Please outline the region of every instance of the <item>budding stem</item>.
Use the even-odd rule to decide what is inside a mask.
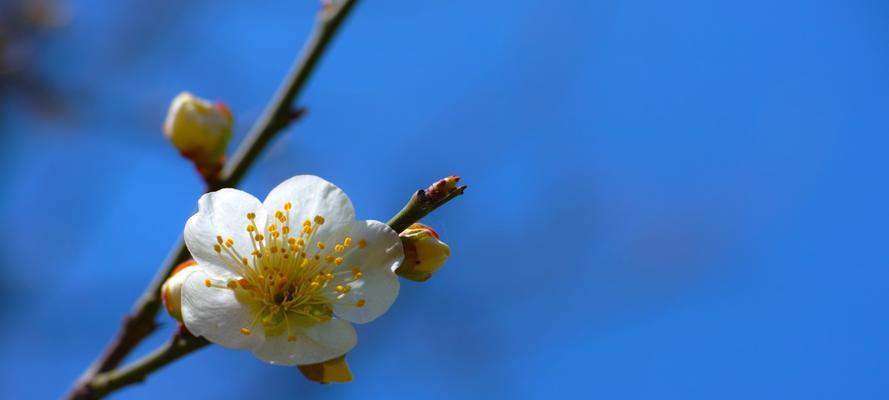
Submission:
[[[408,202],[387,224],[399,234],[406,229],[412,224],[418,221],[442,205],[448,202],[454,198],[463,194],[467,186],[455,187],[443,193],[435,193],[435,195],[430,195],[431,189],[417,190]]]
[[[260,118],[239,146],[233,157],[228,161],[217,179],[209,180],[205,191],[209,192],[225,187],[236,186],[271,139],[294,120],[294,103],[337,30],[353,8],[358,0],[344,0],[337,5],[331,4],[322,7],[313,31],[284,81]],[[132,312],[106,349],[82,375],[68,395],[68,399],[89,399],[102,397],[90,389],[98,375],[113,369],[146,337],[156,329],[155,317],[161,305],[160,293],[163,283],[177,265],[189,258],[189,254],[181,236],[174,248],[136,304]]]

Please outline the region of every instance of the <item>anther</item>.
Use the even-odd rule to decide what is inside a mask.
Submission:
[[[324,224],[325,220],[322,216],[318,215],[317,214],[314,218],[315,224],[316,222],[319,226],[320,225]]]
[[[351,287],[349,286],[337,285],[335,288],[335,290],[339,293],[343,294],[348,293],[351,289]]]
[[[346,237],[343,242],[344,246],[348,247],[352,245],[352,238],[350,237]]]
[[[253,232],[255,231],[255,227],[252,225],[248,225],[246,228],[247,231],[252,233]]]
[[[233,246],[234,242],[234,240],[230,238],[228,239],[227,239],[225,243],[226,247],[232,248],[231,247]]]
[[[283,206],[284,210],[289,211],[292,207],[292,203],[288,201],[289,202],[285,202]]]
[[[247,217],[250,221],[251,220],[255,219],[256,216],[255,213],[250,212],[252,213],[247,213]]]
[[[246,328],[241,328],[240,331],[243,335],[248,336],[251,334],[251,330],[250,329],[245,327]]]
[[[294,342],[298,339],[296,338],[298,337],[291,335],[287,337],[287,341],[290,342]]]
[[[215,244],[213,248],[217,253],[221,253],[222,248],[221,247],[219,244]]]
[[[338,244],[335,247],[335,251],[340,252],[341,252],[346,248],[342,245]]]
[[[262,234],[258,234],[255,236],[255,240],[258,241],[262,241],[264,240],[264,236]]]
[[[223,244],[224,241],[223,240],[222,236],[218,236],[216,237],[218,244]]]
[[[359,240],[358,245],[358,247],[362,249],[366,247],[367,246],[367,242],[366,241],[362,239],[363,240]]]
[[[318,248],[323,250],[326,246],[324,242],[319,241],[318,243],[317,241],[317,246]]]
[[[205,286],[208,288],[212,287],[212,281],[209,279],[205,279],[204,282]]]
[[[356,307],[360,308],[364,306],[366,303],[365,299],[359,299],[356,303]]]
[[[334,259],[335,264],[338,266],[342,264],[343,263],[343,259],[342,257],[338,257]]]

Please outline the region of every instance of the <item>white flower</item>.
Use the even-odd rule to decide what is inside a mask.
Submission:
[[[356,333],[350,322],[365,323],[377,318],[391,306],[398,294],[399,283],[394,271],[403,259],[403,249],[397,233],[380,221],[356,221],[351,201],[342,190],[321,178],[313,176],[296,176],[285,181],[272,190],[262,203],[250,194],[234,189],[223,189],[200,197],[198,212],[187,221],[184,234],[186,245],[198,265],[187,277],[182,289],[182,313],[186,327],[194,334],[226,347],[253,351],[257,357],[274,364],[295,365],[319,363],[344,354],[356,345]]]

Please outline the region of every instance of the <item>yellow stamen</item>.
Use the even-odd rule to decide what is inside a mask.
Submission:
[[[251,334],[251,330],[249,328],[243,327],[245,328],[241,328],[240,331],[243,335],[248,336]]]

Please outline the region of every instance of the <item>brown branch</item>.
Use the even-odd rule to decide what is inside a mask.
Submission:
[[[299,113],[293,104],[340,26],[358,0],[344,0],[338,4],[325,3],[319,15],[312,33],[286,78],[260,118],[239,146],[234,155],[221,172],[218,179],[208,181],[207,192],[237,185],[272,138],[290,124]],[[140,342],[158,327],[154,319],[161,305],[160,288],[174,267],[189,258],[189,253],[181,237],[151,282],[135,305],[130,315],[126,317],[119,331],[102,354],[81,376],[67,398],[72,399],[90,399],[102,396],[91,388],[97,375],[114,369]]]

